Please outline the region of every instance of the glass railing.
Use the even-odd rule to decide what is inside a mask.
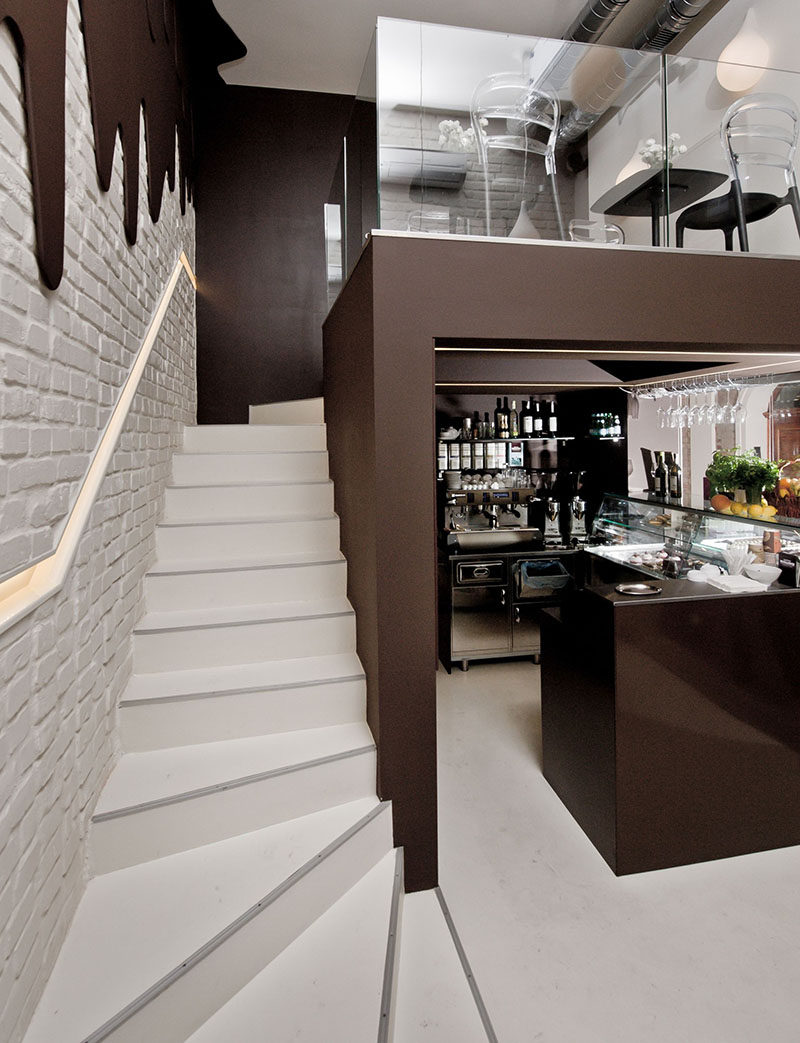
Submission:
[[[800,94],[800,75],[602,46],[380,18],[357,101],[337,188],[344,206],[345,271],[350,272],[370,228],[438,235],[494,236],[640,246],[682,247],[707,251],[740,250],[739,225],[742,221],[750,253],[797,256],[800,252],[800,198],[793,206],[793,107]],[[776,109],[734,112],[735,102],[758,102],[765,94],[785,102]],[[732,166],[722,127],[733,117],[731,147],[740,161]],[[744,194],[738,210],[731,177],[737,171]],[[374,170],[378,188],[364,189]],[[751,138],[759,126],[768,134]],[[377,126],[370,143],[370,120]]]

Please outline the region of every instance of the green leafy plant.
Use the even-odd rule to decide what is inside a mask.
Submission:
[[[752,450],[742,450],[737,446],[731,452],[715,451],[712,460],[705,473],[712,488],[712,495],[716,492],[733,492],[736,488],[753,489],[757,487],[759,491],[773,489],[777,483],[780,471],[780,464],[760,457]]]

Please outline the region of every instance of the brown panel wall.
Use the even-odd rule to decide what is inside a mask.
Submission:
[[[322,383],[322,325],[327,309],[325,274],[323,209],[336,168],[353,99],[348,96],[228,86],[210,98],[200,121],[196,191],[197,233],[198,422],[205,423],[247,423],[248,405],[320,395]]]
[[[555,342],[586,352],[593,341],[630,348],[658,345],[693,356],[699,346],[717,348],[735,359],[737,348],[798,351],[800,265],[796,260],[631,250],[584,249],[561,245],[376,236],[367,247],[325,325],[325,396],[331,466],[349,568],[349,592],[358,616],[359,650],[367,673],[371,724],[379,743],[380,796],[393,799],[396,842],[406,847],[408,888],[432,887],[437,881],[435,675],[436,598],[434,460],[434,337]]]

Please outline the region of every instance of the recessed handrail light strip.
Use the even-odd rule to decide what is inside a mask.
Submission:
[[[0,583],[0,634],[57,593],[63,585],[104,479],[146,366],[181,274],[185,272],[196,290],[197,281],[186,253],[181,252],[166,285],[110,418],[96,448],[85,477],[54,552],[45,559]]]

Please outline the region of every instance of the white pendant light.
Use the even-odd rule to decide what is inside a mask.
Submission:
[[[726,90],[733,93],[742,93],[749,90],[757,84],[763,75],[770,56],[769,45],[758,30],[753,9],[749,9],[739,31],[723,50],[718,59],[716,75],[719,83]]]

